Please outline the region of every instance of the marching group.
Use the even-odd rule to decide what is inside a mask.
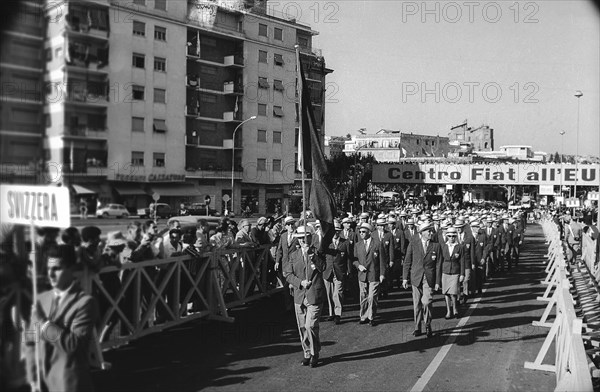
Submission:
[[[446,318],[460,317],[459,305],[481,291],[483,282],[491,276],[517,265],[526,221],[521,212],[511,215],[498,209],[440,209],[424,210],[416,206],[408,209],[397,208],[386,213],[364,213],[357,216],[348,215],[335,220],[333,238],[326,238],[320,223],[310,218],[297,220],[290,216],[279,218],[259,218],[254,228],[247,218],[237,223],[224,217],[215,228],[201,218],[192,232],[183,230],[179,221],[170,219],[168,228],[162,234],[156,221],[130,222],[124,235],[121,231],[109,232],[103,242],[101,228],[89,226],[82,229],[70,228],[61,232],[51,228],[38,228],[35,249],[39,299],[30,314],[23,312],[27,325],[3,322],[4,336],[10,338],[11,334],[22,334],[25,341],[26,369],[29,381],[35,381],[37,375],[33,353],[34,341],[39,335],[41,350],[41,380],[44,390],[86,390],[91,388],[91,379],[87,361],[90,341],[97,339],[95,330],[101,317],[112,305],[105,295],[86,295],[78,283],[76,271],[84,267],[98,271],[107,266],[121,267],[125,264],[189,254],[198,255],[214,249],[256,247],[264,244],[271,248],[268,267],[269,281],[290,286],[303,352],[302,365],[318,366],[320,349],[319,320],[325,308],[329,313],[328,320],[341,324],[346,292],[357,288],[360,307],[358,323],[377,326],[377,302],[395,288],[412,288],[415,328],[413,334],[419,337],[424,323],[426,337],[431,337],[432,297],[440,289],[446,300]],[[173,289],[163,291],[164,301],[156,301],[156,314],[147,322],[162,323],[170,314],[168,307],[179,306],[190,312],[198,311],[198,298],[192,296],[188,303],[174,304]],[[117,267],[113,272],[99,274],[104,291],[116,298],[130,271]],[[3,274],[8,266],[18,276],[28,262],[14,254],[13,246],[3,246]],[[140,310],[126,294],[119,303],[122,312],[130,317]],[[156,282],[166,279],[167,269],[143,267],[148,277]],[[142,303],[152,303],[153,289],[144,283],[141,288]],[[109,334],[119,319],[115,312],[100,335]],[[189,263],[190,273],[197,274],[200,263]]]

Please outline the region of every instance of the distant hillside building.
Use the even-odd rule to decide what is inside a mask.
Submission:
[[[449,133],[449,138],[450,142],[471,143],[474,151],[493,151],[494,147],[494,142],[493,129],[486,125],[482,125],[476,128],[468,127],[466,120],[464,123],[452,127]]]
[[[443,157],[447,157],[450,150],[449,139],[445,137],[425,135],[410,133],[403,133],[399,131],[381,129],[377,133],[373,134],[362,133],[358,135],[353,135],[350,140],[345,140],[344,154],[350,155],[357,151],[362,155],[372,154],[378,162],[397,162],[402,158]]]
[[[324,146],[326,147],[324,152],[326,157],[328,157],[332,159],[343,154],[344,152],[345,143],[347,139],[346,137],[334,136],[325,136]]]

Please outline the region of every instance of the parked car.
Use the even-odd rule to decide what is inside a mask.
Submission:
[[[108,218],[110,217],[125,218],[129,217],[129,213],[125,206],[120,204],[107,204],[106,206],[102,207],[96,211],[96,216],[99,218]]]
[[[214,216],[218,216],[219,214],[216,210],[209,207],[208,208],[208,215],[207,212],[207,208],[206,204],[202,203],[193,203],[187,207],[188,213],[190,215]]]
[[[182,231],[186,232],[187,231],[192,230],[195,234],[195,229],[197,224],[200,219],[203,219],[207,221],[209,228],[209,234],[213,235],[219,225],[221,218],[217,217],[210,217],[193,215],[187,215],[185,216],[175,216],[170,218],[167,222],[167,226],[161,230],[160,229],[159,235],[163,235],[167,232],[171,222],[177,220],[180,222]]]
[[[171,208],[171,206],[165,203],[156,203],[156,214],[157,218],[169,218],[174,215],[174,213]],[[140,218],[152,218],[152,212],[149,207],[145,208],[137,209],[137,213]]]

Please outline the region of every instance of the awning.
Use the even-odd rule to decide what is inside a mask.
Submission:
[[[152,193],[157,192],[161,197],[182,196],[198,196],[201,194],[200,190],[196,188],[193,184],[181,184],[177,185],[173,184],[171,185],[157,185],[151,186]]]
[[[165,120],[159,120],[155,119],[153,122],[154,130],[154,132],[167,132],[166,124]]]
[[[274,80],[274,90],[283,91],[285,90],[284,86],[281,80]]]
[[[284,115],[282,108],[278,106],[274,106],[273,109],[273,114],[278,117],[283,117]]]
[[[114,189],[122,196],[143,195],[147,195],[147,193],[137,185],[125,184],[116,184],[112,186],[114,187]]]
[[[72,184],[71,186],[74,192],[78,195],[88,195],[97,194],[98,192],[97,190],[93,190],[88,188],[87,186],[85,187],[80,185]]]

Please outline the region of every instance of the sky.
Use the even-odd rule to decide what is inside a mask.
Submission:
[[[592,2],[579,0],[509,1],[409,1],[377,0],[307,1],[268,1],[272,10],[296,17],[299,22],[309,25],[320,34],[313,38],[313,47],[321,49],[328,67],[335,71],[328,76],[326,95],[326,135],[356,134],[361,127],[372,133],[382,128],[432,135],[446,136],[452,126],[460,124],[466,119],[472,128],[485,124],[494,129],[495,148],[510,144],[531,145],[535,151],[576,153],[578,144],[579,154],[600,156],[600,14]],[[584,94],[580,99],[574,96],[578,89]]]

